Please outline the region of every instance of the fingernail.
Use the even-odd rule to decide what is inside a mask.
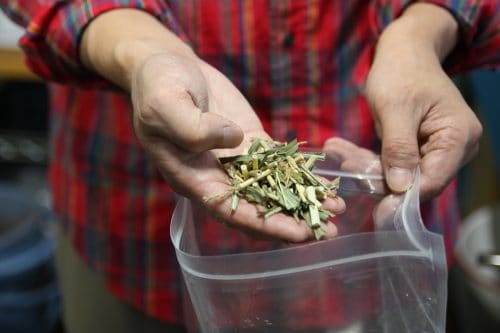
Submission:
[[[411,186],[413,179],[413,173],[411,170],[395,167],[390,167],[387,177],[387,182],[390,188],[394,191],[399,192],[403,192],[407,190]]]

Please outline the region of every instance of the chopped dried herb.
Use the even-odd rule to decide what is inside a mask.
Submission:
[[[255,137],[246,153],[235,156],[219,158],[230,178],[231,189],[227,192],[216,195],[205,200],[222,199],[232,194],[231,207],[232,211],[236,211],[240,197],[266,208],[262,215],[266,218],[277,213],[283,213],[293,217],[298,223],[302,218],[314,232],[316,239],[320,239],[326,234],[319,222],[328,220],[333,214],[322,207],[321,201],[329,197],[335,196],[339,185],[339,177],[327,184],[323,183],[312,171],[315,162],[326,158],[323,153],[305,152],[299,152],[299,146],[304,143],[296,140],[286,143],[264,140]]]

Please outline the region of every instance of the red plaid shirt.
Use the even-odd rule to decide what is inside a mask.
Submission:
[[[193,47],[196,53],[230,78],[249,100],[273,138],[283,141],[296,137],[318,147],[329,137],[339,136],[371,149],[377,146],[372,117],[363,94],[363,84],[371,63],[377,38],[384,27],[400,14],[409,1],[397,0],[253,1],[71,0],[0,0],[0,5],[10,17],[27,28],[21,42],[29,66],[41,77],[62,84],[50,84],[51,100],[51,151],[50,176],[55,210],[75,248],[88,265],[105,275],[110,289],[116,296],[153,316],[171,322],[181,322],[180,273],[169,237],[169,222],[174,204],[174,195],[158,174],[150,158],[144,153],[133,132],[130,100],[125,94],[108,88],[102,79],[84,69],[78,59],[78,44],[82,31],[92,18],[108,10],[126,7],[139,8],[151,13]],[[462,70],[483,66],[492,67],[500,61],[499,4],[497,0],[471,1],[429,1],[445,7],[456,16],[462,29],[462,44],[450,58],[449,69]],[[447,250],[451,254],[459,218],[453,183],[425,209],[425,220],[431,230],[444,234]]]

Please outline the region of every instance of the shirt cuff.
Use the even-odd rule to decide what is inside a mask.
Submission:
[[[460,36],[458,43],[454,50],[447,58],[444,64],[445,69],[451,73],[463,72],[467,70],[480,67],[493,68],[498,68],[500,61],[500,54],[496,51],[500,46],[500,32],[497,27],[500,23],[500,18],[498,12],[496,11],[494,1],[476,1],[472,0],[464,1],[442,0],[424,0],[418,2],[429,3],[442,7],[447,10],[454,16],[458,23]],[[394,20],[399,17],[408,6],[418,1],[404,0],[375,0],[375,4],[372,14],[372,24],[376,33],[380,35],[383,30]]]
[[[434,4],[448,10],[455,18],[459,24],[460,34],[458,43],[455,49],[447,59],[445,66],[452,73],[464,72],[476,68],[488,68],[495,69],[499,67],[500,63],[500,52],[498,52],[500,45],[500,14],[498,10],[498,5],[493,1],[470,0],[466,1],[438,0],[426,0],[425,2]]]
[[[139,1],[135,0],[77,0],[69,2],[60,2],[48,5],[41,5],[27,27],[25,35],[21,38],[20,45],[26,55],[26,62],[29,68],[45,80],[76,84],[80,86],[111,86],[113,85],[98,75],[84,68],[79,58],[79,43],[85,28],[92,20],[101,14],[114,9],[123,8],[131,8],[143,10],[155,16],[168,28],[182,39],[186,40],[166,1],[158,0]]]

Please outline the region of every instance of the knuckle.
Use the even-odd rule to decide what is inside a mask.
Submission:
[[[158,118],[158,109],[151,105],[151,104],[147,104],[142,106],[139,110],[138,117],[141,123],[146,124],[148,124],[153,123],[156,118]]]
[[[336,137],[332,137],[330,138],[329,138],[324,142],[328,144],[333,144],[339,139]]]
[[[470,148],[469,149],[469,154],[467,154],[464,160],[464,164],[468,162],[473,158],[478,155],[479,151],[479,143],[475,142],[477,143],[472,144]]]
[[[413,163],[417,163],[419,158],[419,154],[418,149],[416,143],[408,139],[404,138],[396,138],[384,143],[383,146],[383,154],[385,158],[391,161],[404,160]]]
[[[482,134],[482,126],[478,121],[471,124],[470,122],[460,122],[456,121],[453,125],[449,125],[446,131],[441,131],[434,134],[434,141],[438,147],[444,149],[448,149],[458,147],[462,147],[471,146],[479,142],[479,140]]]
[[[209,99],[207,94],[205,93],[207,92],[200,92],[202,93],[194,94],[193,92],[192,96],[190,96],[193,100],[195,105],[200,109],[203,110],[207,110],[209,103]]]
[[[145,105],[141,107],[140,107],[136,113],[137,115],[137,121],[138,125],[143,126],[150,127],[154,126],[155,123],[159,116],[158,113],[157,109],[149,105]]]
[[[483,128],[482,125],[476,117],[474,117],[474,120],[471,126],[470,133],[471,140],[474,142],[478,142],[482,136],[483,132]]]
[[[335,138],[330,138],[326,140],[323,146],[324,151],[325,150],[328,150],[335,149],[335,147],[339,146],[341,143],[338,138],[334,137]]]
[[[138,118],[140,122],[146,125],[153,125],[161,116],[160,111],[165,104],[168,100],[165,92],[160,90],[156,90],[145,94],[142,101],[139,105],[138,114]]]
[[[479,143],[483,133],[483,128],[481,124],[475,116],[470,126],[468,139],[465,144],[465,152],[463,164],[468,162],[479,153]]]
[[[159,109],[165,108],[166,106],[184,101],[190,98],[189,94],[186,89],[180,86],[172,85],[170,87],[162,89],[153,89],[150,93],[146,95],[145,100],[148,105],[154,108]]]
[[[187,91],[179,87],[172,87],[168,89],[153,89],[142,96],[141,101],[134,104],[134,108],[137,110],[137,118],[140,123],[147,126],[161,126],[165,122],[168,117],[168,113],[177,109],[176,105],[183,103],[188,98],[190,98]]]
[[[455,147],[459,147],[465,145],[467,140],[463,134],[463,130],[460,130],[460,128],[450,128],[450,130],[445,132],[440,132],[435,134],[434,142],[436,143],[436,148],[447,149],[451,149]]]
[[[343,145],[345,141],[342,139],[338,137],[331,137],[325,141],[325,145],[332,146],[336,146]]]

